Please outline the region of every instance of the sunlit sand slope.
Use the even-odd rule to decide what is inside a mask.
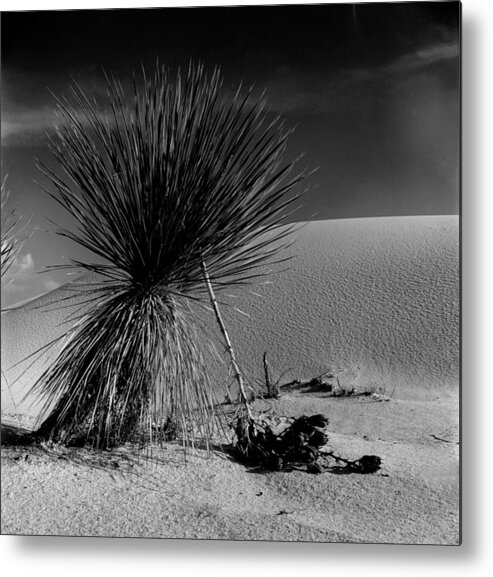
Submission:
[[[265,278],[273,283],[254,288],[255,294],[248,292],[222,295],[221,299],[241,309],[246,316],[229,307],[222,308],[236,350],[248,381],[252,383],[262,375],[262,354],[267,351],[274,376],[290,368],[284,380],[313,377],[330,369],[344,369],[340,379],[359,387],[378,387],[401,397],[431,393],[439,389],[452,392],[457,388],[459,369],[459,222],[456,216],[419,216],[311,222],[295,233],[296,243],[286,251],[295,258],[284,265],[285,270]],[[17,363],[60,334],[64,323],[74,311],[73,301],[60,301],[72,294],[62,287],[31,303],[2,314],[2,413],[36,412],[36,406],[19,405],[19,400],[41,372],[47,361],[46,353],[27,370],[28,363],[12,368]],[[215,385],[220,392],[228,379],[227,369],[211,359],[210,366]],[[210,311],[199,309],[194,313],[216,331],[214,317]]]
[[[279,371],[292,367],[294,376],[308,377],[322,373],[330,367],[345,369],[363,384],[377,383],[401,391],[418,386],[456,386],[459,369],[459,240],[458,217],[434,217],[383,218],[312,222],[298,233],[299,239],[290,251],[297,257],[289,263],[289,270],[273,277],[274,283],[262,291],[263,299],[253,297],[241,301],[240,308],[250,315],[250,319],[241,320],[241,328],[229,322],[240,351],[254,361],[260,374],[262,352],[266,350]]]

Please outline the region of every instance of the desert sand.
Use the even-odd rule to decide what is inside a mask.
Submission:
[[[171,444],[156,452],[150,462],[124,448],[102,453],[74,449],[2,447],[2,533],[19,534],[121,536],[298,541],[453,544],[459,543],[459,229],[458,216],[420,216],[311,222],[295,233],[296,242],[288,250],[294,257],[281,271],[267,278],[273,283],[222,296],[226,321],[241,364],[251,385],[262,379],[262,354],[267,351],[274,376],[289,369],[281,382],[309,379],[330,370],[340,372],[340,383],[345,389],[376,394],[335,397],[311,387],[283,387],[280,400],[257,401],[255,409],[291,416],[324,412],[329,418],[329,448],[351,460],[370,453],[382,457],[383,469],[374,475],[250,471],[220,452],[190,451],[185,461],[180,447]],[[64,287],[2,315],[2,424],[31,428],[38,411],[38,403],[19,402],[49,358],[45,354],[30,367],[13,365],[56,336],[76,301],[67,301],[61,310],[56,303],[70,292]],[[210,373],[220,399],[228,382],[228,369],[211,357]],[[204,323],[214,326],[211,311],[195,310]]]

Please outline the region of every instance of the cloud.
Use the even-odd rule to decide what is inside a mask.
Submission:
[[[7,94],[3,97],[2,106],[1,143],[3,147],[14,146],[37,146],[47,144],[47,135],[53,136],[58,128],[62,128],[67,125],[67,119],[59,109],[57,103],[54,98],[49,103],[38,104],[34,101],[26,104],[19,104]],[[81,83],[81,88],[89,100],[96,99],[101,109],[105,110],[108,100],[107,90],[104,81],[98,84],[94,81]],[[83,113],[77,116],[83,127],[89,127],[90,123],[88,119]],[[80,111],[70,96],[67,100],[76,112]],[[62,102],[64,97],[61,90],[59,94]]]
[[[30,252],[24,255],[17,255],[9,268],[2,278],[2,290],[10,291],[19,290],[19,288],[25,286],[33,281],[35,265],[34,260]]]
[[[47,99],[43,96],[41,100],[31,99],[25,100],[21,105],[14,94],[10,94],[6,89],[3,94],[2,105],[1,140],[3,146],[37,146],[41,144],[46,144],[46,134],[53,135],[57,126],[61,127],[66,123],[65,119],[58,111],[56,102],[54,98]],[[88,89],[84,84],[84,91],[90,98],[97,96],[99,101],[103,101],[103,85],[91,84]],[[82,124],[87,123],[87,118],[81,117]],[[27,84],[28,80],[22,79],[23,84]]]
[[[404,78],[416,73],[430,69],[434,66],[450,62],[459,57],[459,44],[455,39],[416,48],[388,63],[378,66],[356,67],[340,70],[329,69],[306,73],[302,70],[286,65],[280,66],[270,78],[264,80],[267,87],[268,108],[275,112],[313,112],[345,108],[348,100],[357,96],[358,88],[366,84],[382,82],[392,78]],[[34,102],[20,105],[7,92],[2,101],[2,145],[33,145],[41,143],[47,133],[52,132],[55,125],[63,126],[63,118],[56,115],[54,101],[37,106]],[[81,85],[88,96],[97,98],[103,105],[107,99],[106,86],[105,82],[90,76],[82,80]],[[88,122],[82,117],[82,122]]]
[[[54,290],[60,286],[60,283],[48,277],[44,279],[44,286],[47,291],[51,291]]]
[[[61,98],[69,94],[70,76],[63,80],[54,76],[47,78],[41,77],[34,73],[30,74],[9,69],[2,72],[1,133],[2,146],[38,146],[46,143],[46,134],[53,134],[56,125],[61,126],[64,122],[62,117],[58,115],[55,95]],[[97,97],[99,101],[105,98],[105,83],[93,75],[81,70],[79,75],[74,73],[74,79],[79,81],[89,98]]]
[[[2,146],[19,145],[35,145],[45,138],[46,132],[52,130],[56,119],[53,111],[46,108],[34,109],[24,109],[19,109],[2,111],[2,130],[1,132]]]
[[[339,71],[330,70],[307,74],[285,66],[278,69],[277,74],[270,83],[267,95],[269,108],[273,111],[282,112],[311,112],[345,109],[359,97],[362,88],[391,80],[408,78],[415,74],[432,70],[434,66],[452,62],[460,56],[458,42],[452,41],[428,46],[413,50],[385,64],[378,66],[357,67]]]
[[[29,272],[34,269],[34,262],[31,253],[27,253],[27,254],[21,257],[17,257],[14,262],[14,266],[18,265],[17,266],[17,274],[24,274]]]
[[[389,63],[380,67],[361,69],[356,69],[349,72],[347,76],[349,80],[360,81],[370,79],[382,78],[398,74],[404,76],[417,71],[424,70],[436,64],[447,62],[459,57],[459,45],[455,42],[443,43],[422,48],[409,52]]]
[[[63,282],[58,282],[49,276],[41,275],[37,273],[34,259],[30,252],[24,255],[16,257],[10,268],[2,278],[2,308],[8,308],[31,300],[52,291],[60,286]]]

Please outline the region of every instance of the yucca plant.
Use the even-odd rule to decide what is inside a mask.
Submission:
[[[1,269],[2,289],[10,283],[13,279],[7,280],[5,279],[28,236],[25,231],[27,222],[23,217],[19,215],[16,209],[12,207],[8,207],[9,192],[6,185],[7,179],[6,174],[2,179],[0,188],[1,193]],[[2,379],[8,389],[12,400],[15,403],[7,376],[2,367],[1,371]]]
[[[190,65],[187,73],[174,76],[158,65],[150,81],[144,74],[141,88],[136,80],[130,97],[115,78],[107,78],[108,107],[104,108],[73,83],[68,96],[57,98],[57,109],[61,122],[49,144],[61,171],[39,166],[52,185],[46,189],[76,220],[75,229],[58,231],[99,257],[90,262],[72,261],[71,265],[99,275],[100,280],[85,293],[86,307],[65,335],[60,352],[32,389],[45,397],[40,434],[66,440],[81,433],[97,447],[122,442],[139,431],[148,430],[156,437],[163,437],[170,422],[180,425],[192,438],[198,433],[208,438],[212,432],[214,399],[201,352],[202,338],[187,304],[192,300],[206,301],[213,292],[231,286],[245,286],[257,277],[259,265],[275,256],[289,230],[281,227],[297,194],[292,190],[305,174],[293,172],[294,162],[282,163],[289,132],[278,117],[274,118],[266,111],[263,98],[253,99],[252,90],[223,91],[219,70],[207,75],[202,65]]]
[[[21,244],[20,238],[18,232],[19,219],[16,213],[13,209],[8,209],[7,204],[9,195],[6,185],[6,176],[1,181],[1,275],[2,279],[9,270],[19,251]]]

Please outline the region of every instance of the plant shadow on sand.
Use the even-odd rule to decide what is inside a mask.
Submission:
[[[0,429],[1,447],[6,447],[21,446],[25,447],[32,446],[37,442],[32,431],[21,426],[9,425],[2,423]]]

